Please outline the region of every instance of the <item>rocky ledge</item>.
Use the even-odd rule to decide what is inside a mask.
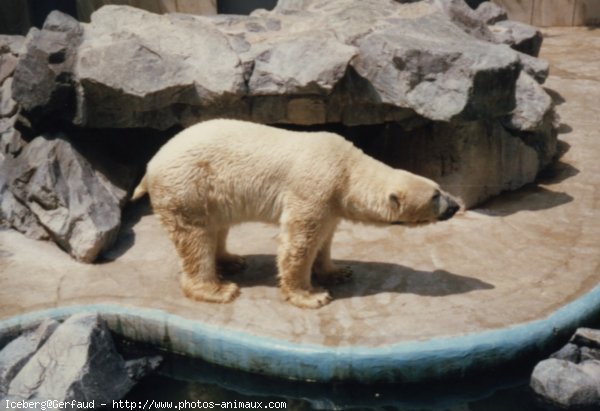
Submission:
[[[43,322],[35,329],[28,331],[8,343],[0,352],[0,396],[3,406],[12,402],[22,405],[9,406],[7,408],[35,409],[35,406],[28,407],[23,405],[35,401],[53,400],[57,403],[84,404],[70,408],[100,408],[103,404],[110,404],[126,395],[139,380],[156,369],[162,361],[161,357],[144,357],[125,361],[117,351],[110,333],[105,323],[95,314],[76,314],[61,323],[50,319]]]
[[[529,26],[507,20],[505,11],[487,1],[474,11],[462,0],[393,1],[389,0],[280,0],[273,11],[258,10],[249,16],[222,15],[207,17],[178,14],[158,15],[125,6],[107,6],[94,13],[90,24],[82,24],[63,14],[52,12],[41,30],[32,29],[26,38],[0,36],[0,222],[35,238],[50,238],[80,261],[92,262],[110,247],[120,227],[121,210],[148,157],[174,132],[199,121],[221,116],[277,125],[339,131],[372,155],[388,163],[433,178],[470,208],[505,190],[512,190],[532,181],[556,154],[556,121],[552,100],[541,86],[548,74],[548,64],[536,58],[543,41],[540,32]]]

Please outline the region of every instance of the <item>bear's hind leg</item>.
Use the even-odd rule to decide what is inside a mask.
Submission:
[[[330,302],[332,297],[325,289],[313,287],[311,283],[311,268],[319,246],[320,225],[317,221],[309,220],[303,220],[283,221],[277,260],[281,289],[285,297],[291,304],[303,308],[318,308]]]
[[[330,230],[329,234],[323,243],[316,256],[312,269],[314,281],[322,285],[328,285],[339,284],[350,280],[352,276],[352,270],[349,266],[339,267],[332,262],[331,257],[331,245],[336,226],[335,224]]]
[[[226,248],[226,243],[229,227],[218,229],[217,240],[216,258],[217,264],[217,270],[219,274],[233,274],[242,271],[247,267],[247,263],[244,257],[229,253]]]
[[[218,277],[216,271],[216,261],[217,235],[216,230],[212,230],[190,222],[179,216],[165,210],[155,209],[159,215],[173,242],[181,260],[182,271],[180,284],[186,297],[199,301],[222,303],[230,302],[239,295],[239,288],[235,283],[221,281]]]

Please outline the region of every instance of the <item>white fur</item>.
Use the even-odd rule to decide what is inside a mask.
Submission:
[[[199,300],[225,302],[235,298],[238,292],[236,284],[220,281],[216,273],[219,264],[239,269],[244,263],[242,258],[228,253],[224,245],[229,226],[247,221],[259,221],[282,224],[278,257],[279,275],[283,292],[287,299],[298,306],[315,308],[326,303],[331,299],[326,291],[311,287],[311,270],[323,282],[337,282],[349,277],[348,269],[339,269],[331,262],[329,249],[335,227],[341,218],[376,224],[429,222],[437,220],[449,205],[447,193],[440,196],[439,187],[432,181],[401,170],[396,170],[369,157],[340,136],[325,132],[295,132],[236,120],[212,120],[191,127],[181,132],[162,147],[148,165],[146,175],[133,196],[138,199],[147,189],[155,210],[170,234],[182,259],[184,275],[181,281],[186,295]]]

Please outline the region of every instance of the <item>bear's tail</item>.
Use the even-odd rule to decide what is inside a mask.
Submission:
[[[130,201],[136,201],[143,197],[147,192],[147,177],[148,176],[144,175],[141,181],[134,191]]]

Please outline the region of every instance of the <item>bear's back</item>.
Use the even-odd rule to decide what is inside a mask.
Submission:
[[[267,221],[277,221],[286,201],[292,197],[304,201],[322,202],[332,199],[348,168],[348,161],[362,153],[351,144],[336,134],[321,132],[295,132],[237,120],[211,120],[191,127],[178,134],[163,146],[148,165],[147,175],[153,184],[176,187],[183,187],[182,191],[192,190],[194,198],[198,192],[204,193],[199,198],[206,198],[208,191],[198,187],[210,187],[209,203],[214,204],[214,209],[219,211],[219,217],[230,223],[252,220]]]
[[[244,121],[219,119],[199,123],[182,131],[163,146],[151,161],[149,168],[173,167],[173,163],[182,164],[189,162],[196,164],[204,161],[211,164],[213,168],[229,167],[230,169],[245,168],[264,168],[280,174],[284,170],[296,169],[295,172],[312,172],[316,169],[322,168],[324,172],[334,164],[338,167],[338,163],[347,158],[349,151],[358,150],[352,144],[336,134],[324,132],[296,132]]]

